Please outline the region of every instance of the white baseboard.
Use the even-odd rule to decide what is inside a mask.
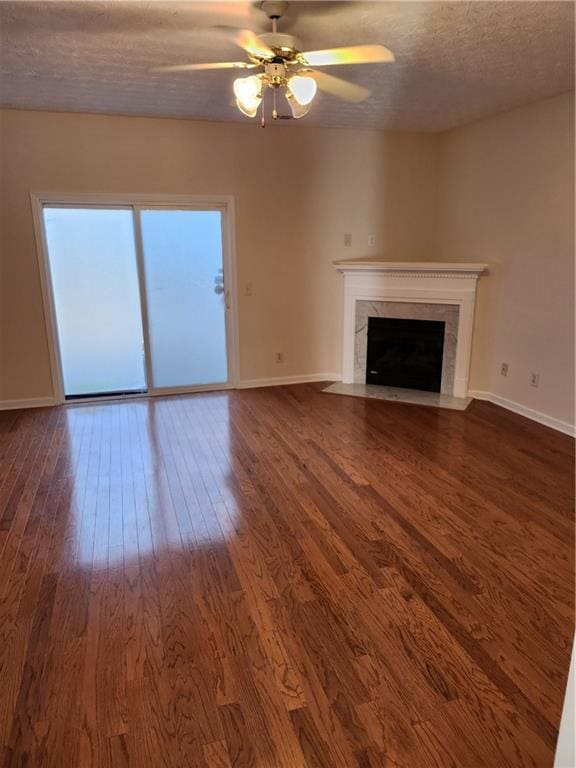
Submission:
[[[543,413],[489,392],[474,390],[469,390],[469,396],[481,400],[485,400],[502,407],[508,410],[549,427],[573,437],[576,436],[576,426],[571,424],[547,415]]]
[[[258,379],[242,380],[238,382],[237,388],[241,389],[248,388],[255,388],[275,386],[305,383],[311,383],[325,381],[338,381],[342,378],[340,373],[320,373],[316,374],[305,374],[283,377],[274,377]]]
[[[0,400],[0,410],[8,410],[23,409],[43,407],[48,407],[56,405],[56,400],[52,397],[46,397],[42,398],[33,398],[14,400]]]

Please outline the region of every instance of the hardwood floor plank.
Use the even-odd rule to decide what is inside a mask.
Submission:
[[[331,751],[329,746],[320,734],[314,722],[306,708],[302,708],[291,711],[290,715],[294,730],[297,736],[305,758],[307,768],[327,768],[333,764],[330,757]]]
[[[233,768],[225,741],[220,741],[204,745],[203,747],[203,751],[206,763],[211,768]]]
[[[486,403],[473,402],[465,413],[324,394],[313,384],[0,413],[0,763],[20,768],[244,768],[552,768],[574,628],[574,440]]]
[[[256,751],[254,750],[242,711],[238,704],[228,704],[220,707],[220,715],[226,735],[226,744],[231,763],[234,768],[252,768],[258,764]]]

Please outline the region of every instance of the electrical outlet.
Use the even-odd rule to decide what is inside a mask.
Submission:
[[[368,246],[370,247],[374,247],[376,244],[376,236],[373,234],[369,234],[368,237]]]
[[[504,377],[506,377],[508,374],[508,370],[509,368],[508,363],[502,363],[501,366],[500,370],[500,374]]]
[[[352,234],[350,233],[345,233],[344,236],[344,246],[347,247],[351,247],[352,245]]]
[[[530,376],[530,386],[538,388],[539,384],[539,374],[537,373],[531,373]]]
[[[284,353],[282,352],[277,352],[276,355],[276,363],[280,364],[284,362]]]

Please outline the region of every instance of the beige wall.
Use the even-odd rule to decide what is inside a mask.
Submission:
[[[573,98],[566,95],[521,108],[441,135],[408,134],[312,128],[302,124],[261,129],[256,126],[5,110],[0,116],[2,163],[2,245],[0,265],[0,401],[51,395],[51,380],[29,196],[31,191],[220,194],[235,196],[240,330],[240,373],[243,380],[306,374],[336,373],[340,370],[342,286],[331,261],[348,257],[381,257],[390,259],[488,261],[491,273],[479,285],[470,386],[574,424],[574,223]],[[531,388],[527,381],[532,370],[540,374],[540,388]],[[353,233],[353,248],[343,248],[343,232]],[[367,248],[367,234],[376,233],[377,248]],[[509,362],[508,378],[498,375],[501,362]],[[242,295],[246,282],[253,282],[253,296]],[[277,350],[285,353],[285,364],[274,363]]]
[[[574,96],[563,95],[502,114],[442,135],[439,148],[439,178],[438,257],[453,260],[487,261],[490,265],[490,276],[479,281],[470,387],[488,392],[574,425]],[[529,386],[530,372],[540,373],[540,388]],[[508,378],[499,375],[501,362],[509,362]]]
[[[114,192],[234,195],[236,202],[236,231],[239,286],[240,370],[242,379],[339,372],[341,351],[341,277],[332,270],[332,260],[371,255],[394,259],[429,259],[429,235],[434,226],[435,211],[437,136],[312,128],[304,125],[260,127],[183,121],[5,110],[2,116],[2,206],[5,222],[1,264],[1,318],[4,340],[0,369],[0,400],[40,397],[51,395],[50,369],[29,196],[31,191],[78,192]],[[353,248],[343,248],[343,232],[353,233]],[[376,233],[377,248],[367,248],[367,234]],[[244,283],[253,282],[253,296],[242,296]],[[285,364],[274,363],[277,350],[285,353]]]

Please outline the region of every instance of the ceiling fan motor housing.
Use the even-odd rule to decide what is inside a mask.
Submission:
[[[266,33],[259,35],[259,39],[275,52],[279,58],[289,61],[295,59],[297,54],[301,50],[299,40],[292,35],[281,33]]]
[[[270,82],[274,86],[278,86],[284,83],[286,76],[286,68],[283,63],[272,62],[264,64],[264,71]]]

